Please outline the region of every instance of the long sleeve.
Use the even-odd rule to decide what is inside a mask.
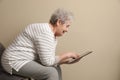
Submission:
[[[33,24],[29,26],[26,30],[27,34],[29,34],[33,41],[33,42],[35,45],[36,52],[39,56],[40,61],[43,65],[48,66],[52,66],[56,65],[59,61],[58,57],[56,56],[55,55],[55,50],[57,42],[52,31],[51,30],[48,24]]]
[[[55,65],[55,53],[56,43],[52,35],[48,33],[43,33],[39,36],[38,36],[34,39],[35,41],[35,46],[37,50],[37,52],[39,56],[40,60],[42,64],[47,66],[51,66]]]

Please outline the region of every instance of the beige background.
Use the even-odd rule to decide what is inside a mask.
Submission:
[[[82,53],[88,50],[94,50],[93,54],[89,55],[84,58],[78,63],[71,65],[64,65],[62,66],[63,72],[63,80],[120,80],[120,28],[120,0],[0,0],[0,42],[1,42],[7,47],[9,44],[20,31],[29,24],[39,22],[48,22],[51,14],[55,9],[60,8],[64,8],[73,12],[75,16],[74,22],[73,23],[70,28],[69,33],[64,36],[60,38],[59,37],[59,41],[57,49],[57,54],[58,54],[65,51],[74,51]]]

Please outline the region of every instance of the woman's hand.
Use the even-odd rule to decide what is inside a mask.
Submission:
[[[66,52],[68,53],[64,53],[59,56],[60,58],[60,62],[58,63],[63,64],[70,64],[78,62],[80,59],[80,55],[76,53],[72,52]],[[74,61],[70,62],[70,59],[74,59]]]

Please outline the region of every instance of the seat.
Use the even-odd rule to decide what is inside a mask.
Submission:
[[[26,78],[21,76],[13,75],[11,75],[4,70],[1,64],[1,56],[3,52],[5,49],[5,48],[1,42],[0,45],[0,80],[32,80],[30,78]]]

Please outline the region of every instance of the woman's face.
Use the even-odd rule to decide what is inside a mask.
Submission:
[[[66,21],[63,25],[60,20],[59,22],[58,20],[56,28],[55,36],[59,37],[60,36],[64,36],[62,35],[66,32],[68,32],[68,29],[71,24],[71,22],[70,21]]]

